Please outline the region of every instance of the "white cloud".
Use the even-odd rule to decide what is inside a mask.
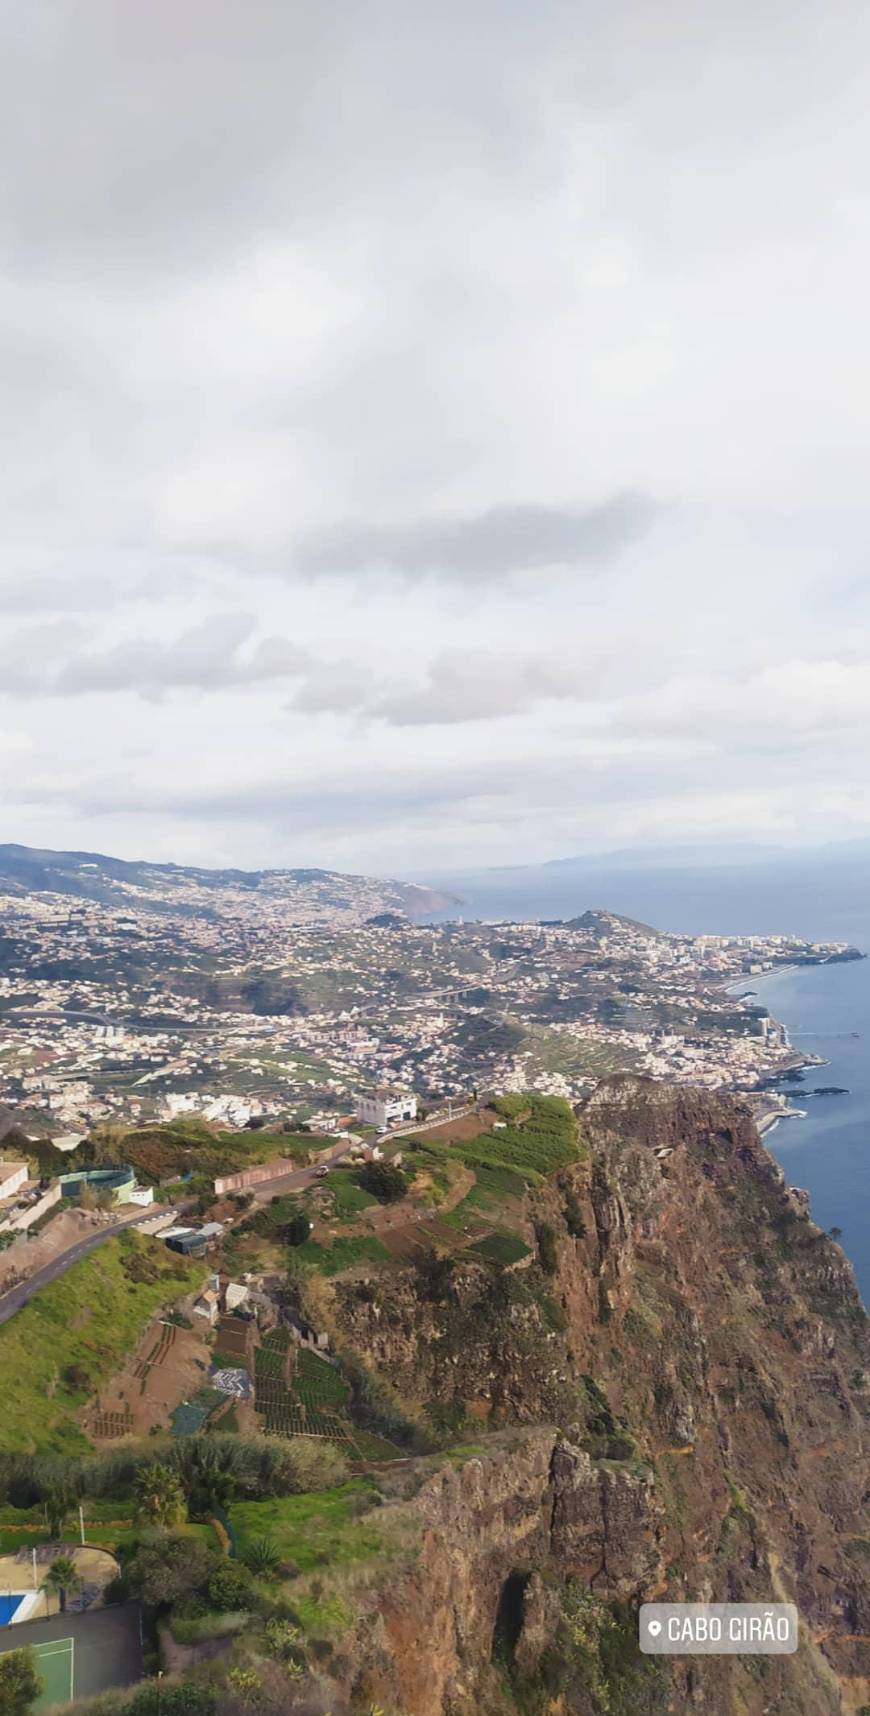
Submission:
[[[567,852],[575,845],[802,826],[809,803],[824,807],[832,836],[865,821],[870,454],[865,403],[870,376],[866,65],[870,14],[853,0],[820,17],[811,1],[663,3],[405,6],[386,0],[311,9],[294,0],[154,0],[147,6],[37,0],[0,18],[0,136],[17,169],[0,184],[0,432],[1,436],[0,680],[6,727],[22,731],[10,833],[69,844],[104,843],[228,861],[357,860],[392,869],[406,848],[423,862]],[[275,790],[245,797],[252,767]]]

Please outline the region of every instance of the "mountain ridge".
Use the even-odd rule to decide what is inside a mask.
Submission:
[[[394,910],[411,920],[454,903],[453,897],[420,883],[365,876],[317,867],[279,867],[250,871],[233,868],[196,866],[146,860],[127,860],[96,852],[37,848],[17,843],[0,844],[0,890],[15,894],[52,893],[109,905],[136,904],[140,909],[217,911],[235,898],[259,895],[270,900],[284,898],[289,905],[298,904],[308,918],[319,909],[362,919],[377,911]]]

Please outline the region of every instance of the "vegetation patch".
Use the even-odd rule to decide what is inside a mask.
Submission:
[[[529,1093],[523,1097],[522,1117],[499,1126],[496,1121],[493,1131],[454,1148],[452,1154],[474,1168],[509,1170],[528,1184],[534,1184],[568,1163],[580,1159],[576,1122],[570,1103],[561,1098]]]
[[[207,1265],[172,1254],[161,1244],[128,1230],[70,1268],[64,1276],[38,1292],[0,1331],[0,1374],[3,1378],[3,1411],[0,1417],[0,1450],[86,1451],[89,1445],[74,1416],[83,1391],[64,1379],[76,1365],[76,1375],[87,1374],[90,1390],[95,1393],[137,1343],[150,1317],[162,1306],[171,1303],[203,1282]]]
[[[350,1219],[372,1206],[379,1200],[359,1183],[356,1170],[340,1168],[331,1170],[326,1188],[333,1200],[335,1216],[339,1220]]]
[[[584,1709],[591,1716],[657,1716],[666,1706],[666,1668],[658,1659],[642,1655],[638,1644],[636,1615],[624,1604],[608,1603],[574,1583],[567,1585],[562,1602],[562,1615],[554,1636],[541,1661],[540,1684],[533,1689],[537,1701],[530,1707],[536,1711],[564,1707]]]
[[[389,1261],[390,1254],[381,1241],[374,1236],[361,1235],[337,1238],[327,1243],[310,1240],[297,1248],[296,1255],[301,1261],[309,1263],[321,1273],[327,1276],[335,1275],[359,1263]]]
[[[228,1511],[241,1558],[253,1543],[267,1536],[272,1540],[284,1561],[293,1563],[302,1572],[312,1572],[325,1566],[342,1567],[370,1559],[383,1549],[382,1537],[374,1526],[371,1510],[379,1497],[375,1487],[363,1479],[355,1479],[330,1490],[274,1498],[259,1502],[233,1502]]]
[[[322,1405],[342,1407],[347,1404],[350,1392],[348,1385],[339,1372],[332,1365],[302,1347],[298,1352],[294,1378],[295,1389],[305,1404],[317,1407]]]
[[[505,1231],[495,1231],[469,1249],[467,1255],[474,1257],[501,1267],[510,1267],[531,1256],[530,1249],[516,1234]]]
[[[304,1162],[330,1142],[325,1138],[302,1133],[270,1133],[263,1130],[218,1132],[197,1116],[185,1116],[168,1123],[132,1128],[113,1126],[97,1131],[73,1152],[65,1156],[45,1140],[31,1146],[43,1172],[54,1173],[104,1165],[121,1159],[135,1168],[141,1183],[164,1183],[191,1174],[210,1180],[281,1156]]]

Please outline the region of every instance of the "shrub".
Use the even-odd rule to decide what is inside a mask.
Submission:
[[[252,1576],[248,1568],[236,1562],[225,1562],[210,1575],[207,1588],[209,1602],[214,1609],[223,1613],[235,1610],[249,1609],[255,1604],[256,1596]]]
[[[280,1553],[273,1541],[267,1534],[252,1541],[247,1547],[242,1558],[245,1565],[256,1575],[267,1576],[277,1571],[281,1561]]]
[[[311,1230],[311,1224],[308,1217],[300,1211],[293,1215],[284,1230],[284,1237],[288,1245],[295,1247],[304,1244],[308,1238]]]
[[[285,1619],[275,1617],[267,1621],[264,1631],[266,1647],[270,1655],[285,1660],[301,1660],[304,1654],[302,1648],[302,1637],[299,1627]]]
[[[164,1683],[142,1687],[123,1708],[123,1716],[214,1716],[216,1705],[215,1693],[209,1688],[189,1682],[170,1684]]]
[[[584,1238],[587,1231],[580,1202],[575,1191],[571,1189],[566,1193],[564,1208],[564,1217],[569,1234],[576,1239]]]
[[[358,1184],[382,1203],[398,1201],[405,1196],[408,1188],[408,1179],[401,1169],[388,1162],[373,1162],[365,1164],[358,1177]]]
[[[88,1391],[91,1385],[90,1373],[84,1365],[77,1363],[73,1363],[64,1367],[61,1373],[62,1380],[67,1387],[74,1391]]]
[[[541,1268],[546,1275],[551,1276],[555,1274],[558,1266],[558,1256],[555,1230],[550,1223],[543,1221],[536,1221],[534,1225],[538,1254],[538,1261]]]
[[[0,1657],[0,1709],[4,1716],[25,1716],[41,1689],[41,1681],[38,1675],[32,1651],[28,1648],[10,1650]]]

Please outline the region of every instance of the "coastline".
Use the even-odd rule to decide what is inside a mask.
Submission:
[[[811,1051],[804,1051],[794,1046],[789,1036],[789,1054],[772,1073],[761,1075],[760,1082],[747,1094],[751,1099],[760,1097],[767,1087],[767,1081],[772,1078],[781,1077],[790,1072],[801,1072],[812,1067],[819,1067],[829,1064],[825,1058]],[[802,962],[776,966],[756,975],[750,982],[727,980],[722,987],[726,993],[737,998],[757,995],[759,985],[770,979],[799,973],[816,968],[816,962],[809,964]],[[792,1119],[808,1119],[808,1111],[791,1106],[779,1107],[771,1103],[766,1110],[761,1108],[754,1116],[757,1129],[763,1139],[769,1137],[782,1121]],[[788,1033],[788,1027],[775,1014],[770,1017]],[[817,962],[824,965],[831,962]]]
[[[781,1121],[792,1119],[807,1119],[807,1111],[793,1108],[770,1110],[760,1116],[755,1116],[755,1124],[760,1136],[764,1138],[774,1131]]]
[[[759,1000],[766,1006],[770,994],[771,1011],[786,1021],[787,1029],[799,1031],[798,1046],[824,1047],[829,1071],[821,1078],[787,1081],[779,1085],[790,1106],[799,1106],[814,1084],[836,1087],[839,1097],[829,1102],[808,1093],[806,1120],[794,1131],[777,1128],[763,1093],[757,1094],[752,1105],[767,1123],[761,1130],[764,1143],[788,1177],[808,1192],[811,1217],[824,1230],[840,1229],[843,1248],[853,1266],[865,1304],[870,1305],[870,1237],[866,1217],[870,1192],[870,1152],[867,1128],[870,1117],[870,1073],[865,1052],[870,1029],[870,969],[866,962],[837,963],[836,976],[830,963],[791,974],[772,992],[758,984]]]

